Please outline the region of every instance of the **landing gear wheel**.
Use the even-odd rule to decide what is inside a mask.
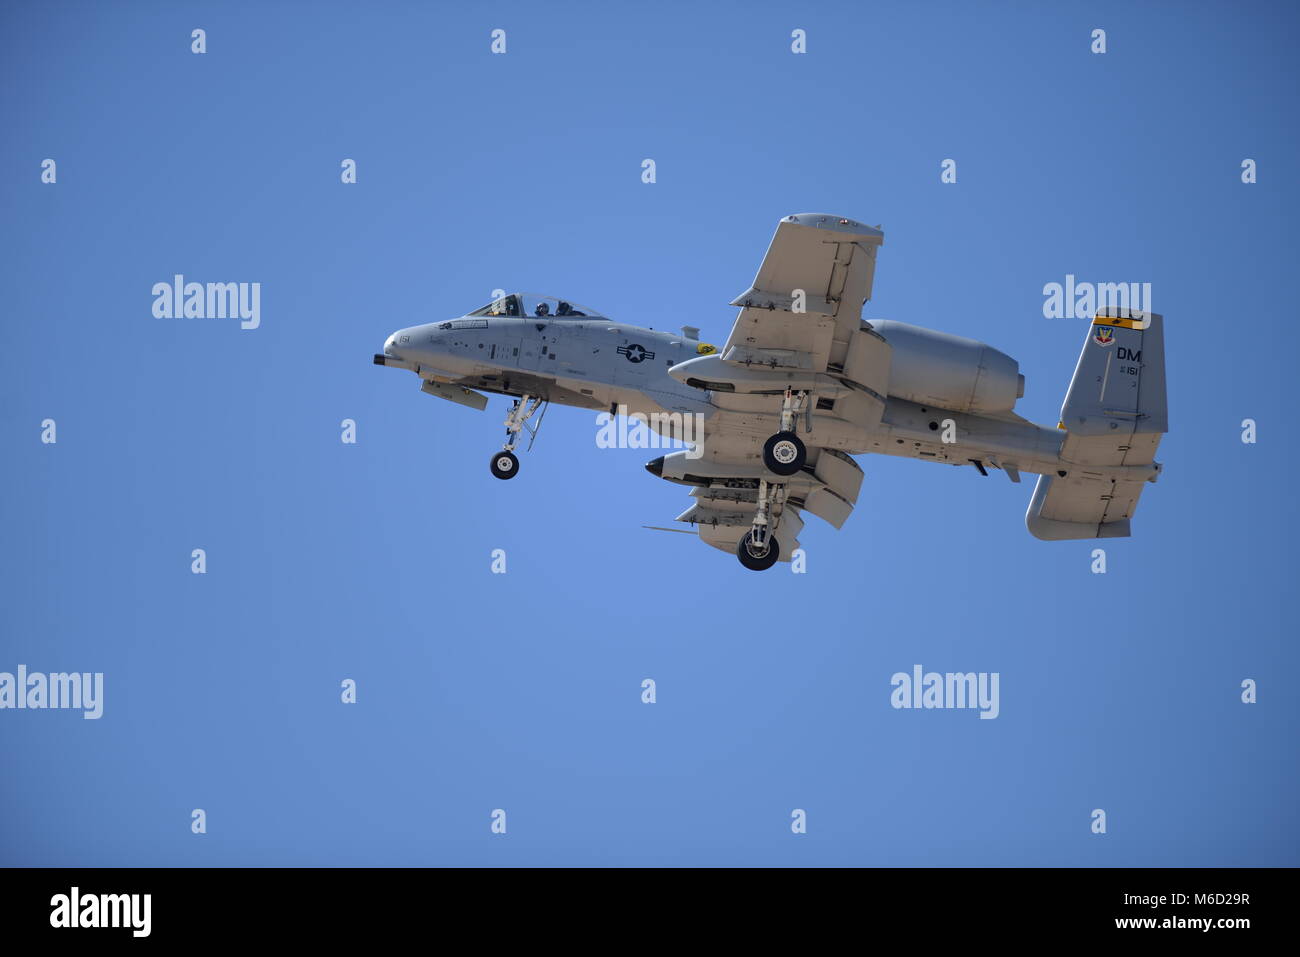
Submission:
[[[518,474],[519,464],[517,457],[510,451],[503,450],[494,454],[490,462],[490,468],[493,475],[498,479],[507,480]]]
[[[737,555],[742,565],[750,570],[761,571],[769,569],[777,562],[780,551],[779,543],[772,535],[768,535],[765,547],[760,549],[753,546],[751,537],[752,533],[747,533],[738,544]]]
[[[764,444],[762,456],[765,467],[770,471],[778,475],[787,476],[796,474],[805,465],[807,453],[804,443],[792,431],[782,431],[771,436]]]

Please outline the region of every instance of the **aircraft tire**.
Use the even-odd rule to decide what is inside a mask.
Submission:
[[[780,551],[779,543],[774,536],[768,534],[767,549],[763,554],[756,556],[749,548],[751,534],[747,533],[738,544],[737,555],[742,565],[748,569],[756,571],[763,571],[769,569],[777,562]]]
[[[508,480],[518,475],[519,463],[513,452],[503,450],[494,454],[490,461],[490,470],[497,479]]]
[[[765,442],[762,454],[764,465],[769,471],[782,476],[793,475],[800,471],[806,462],[807,452],[805,445],[794,432],[777,432]]]

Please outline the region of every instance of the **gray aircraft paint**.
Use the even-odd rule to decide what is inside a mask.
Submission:
[[[647,416],[658,412],[701,413],[707,422],[702,455],[687,463],[681,453],[650,464],[655,475],[693,485],[697,504],[687,511],[705,542],[729,550],[747,527],[743,516],[754,512],[759,480],[779,490],[782,504],[773,528],[797,529],[799,509],[812,511],[838,527],[856,499],[859,469],[848,499],[828,476],[843,470],[833,455],[876,453],[1004,472],[1015,482],[1023,471],[1040,475],[1026,518],[1029,531],[1043,539],[1116,537],[1129,534],[1129,520],[1143,485],[1160,474],[1153,454],[1167,426],[1162,316],[1106,310],[1091,324],[1056,428],[1031,423],[1013,412],[1025,384],[1014,359],[983,343],[894,321],[865,322],[851,296],[869,297],[882,231],[840,218],[807,213],[783,219],[753,286],[733,304],[743,307],[726,345],[718,349],[680,333],[631,326],[596,316],[471,315],[397,330],[374,362],[414,371],[430,384],[426,393],[475,407],[475,393],[534,396],[557,404],[605,410],[620,404]],[[787,382],[813,389],[793,428],[809,450],[804,471],[784,477],[768,471],[756,450],[779,429],[781,397]],[[736,392],[687,385],[695,368],[731,376]],[[766,289],[807,277],[806,313],[793,311],[794,298]],[[779,546],[784,561],[798,544],[788,534]],[[957,440],[944,442],[947,423]]]

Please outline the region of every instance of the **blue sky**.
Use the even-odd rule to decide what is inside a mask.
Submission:
[[[1295,449],[1290,404],[1296,352],[1295,8],[1265,3],[377,4],[89,3],[7,4],[0,16],[5,319],[1,324],[0,670],[104,672],[105,714],[0,710],[0,863],[84,865],[1296,865]],[[370,364],[390,331],[479,307],[497,287],[558,293],[627,322],[725,337],[780,216],[823,210],[885,227],[869,318],[899,319],[983,340],[1017,358],[1028,383],[1020,414],[1054,424],[1086,326],[1042,317],[1044,283],[1149,281],[1166,324],[1171,429],[1127,540],[1106,541],[1107,574],[1090,572],[1092,542],[1039,543],[1023,527],[1031,485],[916,462],[867,457],[859,507],[841,532],[808,519],[808,574],[755,573],[687,536],[650,532],[686,507],[685,491],[644,473],[645,451],[597,449],[591,413],[554,408],[514,482],[487,474],[506,400],[480,413],[419,395],[415,377]],[[1001,715],[891,709],[890,676],[920,663],[926,670],[1000,673]],[[150,288],[179,272],[196,281],[260,281],[262,324],[154,318]],[[339,183],[342,159],[358,161],[358,183]],[[208,573],[190,574],[193,548],[206,549]],[[492,29],[506,30],[507,54],[489,53]],[[1245,678],[1259,682],[1258,704],[1239,701]],[[339,702],[342,679],[357,681],[357,704]],[[1092,809],[1106,809],[1107,834],[1090,833]],[[207,834],[190,833],[192,809],[207,811]],[[494,808],[508,812],[507,834],[489,832]],[[958,161],[958,183],[939,182],[945,158]],[[807,54],[789,52],[793,29],[807,31]],[[1106,29],[1107,53],[1090,53],[1092,29]],[[1258,162],[1258,183],[1241,183],[1242,159]],[[1241,443],[1242,419],[1258,421],[1258,442]],[[340,442],[342,419],[357,421],[357,444]],[[190,53],[192,29],[207,31],[207,53]],[[793,808],[807,811],[807,834],[790,832]],[[41,183],[42,159],[57,160],[57,183]],[[507,551],[508,574],[490,574],[496,548]],[[57,421],[57,444],[39,441],[45,418]],[[641,183],[642,159],[656,160],[657,183]],[[640,702],[645,677],[657,681],[657,703]]]

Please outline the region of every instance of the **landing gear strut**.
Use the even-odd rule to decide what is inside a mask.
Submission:
[[[751,529],[738,543],[737,554],[742,565],[750,570],[761,571],[771,568],[778,560],[780,553],[780,544],[769,529],[769,506],[768,483],[760,478],[757,506]]]
[[[794,475],[802,469],[806,461],[807,453],[806,447],[793,430],[797,416],[805,411],[808,393],[803,391],[795,392],[788,388],[783,399],[781,415],[781,430],[766,441],[762,453],[764,465],[771,473],[784,476]]]
[[[490,461],[490,470],[495,477],[502,480],[509,480],[519,473],[519,461],[514,452],[520,431],[527,428],[530,436],[529,445],[530,449],[541,423],[540,417],[535,425],[529,426],[528,421],[544,404],[544,400],[539,397],[524,395],[513,404],[505,420],[506,440],[501,451],[493,455]]]

